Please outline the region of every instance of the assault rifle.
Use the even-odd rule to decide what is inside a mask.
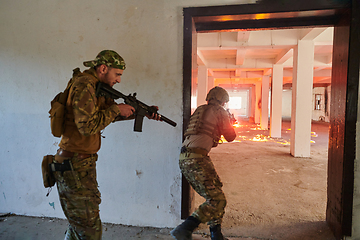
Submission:
[[[109,97],[113,99],[115,99],[122,98],[126,104],[130,105],[135,108],[135,112],[134,114],[135,116],[134,131],[141,132],[142,132],[143,119],[145,115],[159,114],[158,115],[160,116],[160,120],[165,122],[169,124],[174,127],[177,125],[175,122],[162,115],[158,113],[157,113],[157,109],[155,107],[151,107],[140,101],[136,99],[136,93],[127,95],[125,95],[106,84],[101,82],[97,82],[96,92],[96,96],[102,96]]]
[[[231,125],[237,124],[237,120],[235,118],[233,113],[231,113],[229,109],[226,109],[227,113],[228,113]]]

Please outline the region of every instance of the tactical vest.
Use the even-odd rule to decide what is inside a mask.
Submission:
[[[205,134],[213,138],[214,139],[214,143],[218,143],[220,139],[220,133],[218,128],[216,124],[213,124],[209,122],[204,119],[204,113],[208,111],[211,107],[217,107],[213,105],[200,105],[196,110],[191,117],[190,120],[189,124],[186,130],[184,135],[185,137],[191,135],[196,135],[200,133]]]

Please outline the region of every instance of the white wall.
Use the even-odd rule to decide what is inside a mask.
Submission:
[[[327,88],[323,87],[314,87],[312,93],[312,120],[317,121],[321,121],[319,120],[323,119],[323,121],[329,121],[329,110],[326,114],[325,107],[325,93],[327,90]],[[320,105],[320,109],[319,110],[315,110],[315,95],[317,94],[321,95]],[[329,97],[328,100],[328,106],[330,102],[330,101]]]
[[[55,153],[59,139],[50,134],[48,112],[51,100],[56,93],[63,90],[75,67],[80,67],[83,71],[82,61],[93,59],[100,50],[107,49],[114,49],[125,59],[127,66],[121,82],[116,88],[125,93],[137,92],[139,99],[150,104],[158,104],[161,113],[178,123],[176,129],[166,124],[145,119],[142,133],[133,133],[133,122],[111,124],[105,131],[97,165],[100,190],[102,194],[101,217],[104,222],[146,226],[169,227],[174,226],[180,222],[181,181],[178,165],[178,154],[181,143],[182,123],[182,69],[183,7],[251,3],[256,0],[208,0],[205,5],[202,0],[150,0],[146,1],[134,0],[107,0],[103,1],[85,0],[71,1],[37,0],[31,1],[20,0],[16,1],[2,1],[0,11],[0,36],[0,127],[2,131],[0,138],[0,211],[36,216],[64,217],[58,199],[55,188],[48,198],[42,184],[40,165],[43,155]]]
[[[319,121],[320,117],[320,116],[325,117],[324,120],[325,122],[329,122],[330,106],[330,86],[326,88],[324,87],[319,87],[313,88],[312,99],[312,120],[317,121]],[[292,93],[291,89],[287,89],[283,91],[282,102],[282,117],[285,118],[290,119],[291,117],[291,99]],[[321,94],[322,96],[322,103],[321,110],[314,110],[315,108],[315,94]],[[325,112],[325,91],[327,91],[328,96],[327,109],[327,115]]]
[[[360,239],[360,155],[358,149],[360,149],[360,112],[359,110],[357,114],[356,131],[356,150],[354,164],[354,183],[353,202],[353,206],[352,227],[352,236],[350,237],[345,237],[346,240],[355,240]],[[358,106],[360,106],[360,99],[358,99]]]
[[[283,90],[282,99],[282,117],[285,118],[290,119],[291,117],[291,112],[292,94],[292,90],[290,89],[285,89]]]

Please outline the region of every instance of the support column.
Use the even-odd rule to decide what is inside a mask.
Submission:
[[[205,104],[206,104],[206,97],[208,90],[208,70],[206,66],[198,66],[198,85],[197,90],[198,88],[197,95],[197,106],[199,106]]]
[[[261,113],[261,85],[262,83],[259,79],[259,81],[255,83],[255,100],[256,100],[254,104],[255,104],[255,113],[254,120],[255,124],[259,124],[260,123]]]
[[[299,40],[297,47],[294,48],[294,56],[292,89],[292,101],[291,124],[290,154],[296,157],[310,157],[311,124],[312,104],[313,71],[314,57],[314,44],[312,40]]]
[[[208,92],[214,87],[214,77],[212,76],[208,76],[207,93]]]
[[[248,117],[250,119],[252,111],[251,105],[252,99],[251,101],[252,97],[252,87],[250,87],[247,91],[247,97],[246,102],[247,100],[246,108],[247,106],[246,117]]]
[[[275,138],[281,138],[282,118],[282,102],[283,80],[283,65],[281,64],[276,64],[273,66],[272,75],[272,91],[271,98],[270,119],[270,137]]]
[[[251,89],[250,87],[249,95],[250,93],[248,106],[249,110],[249,122],[251,123],[255,123],[256,99],[256,89],[255,85],[252,85]]]
[[[268,108],[269,104],[269,76],[264,76],[262,77],[261,100],[261,121],[260,125],[261,129],[267,130],[269,121],[268,120],[269,112]]]

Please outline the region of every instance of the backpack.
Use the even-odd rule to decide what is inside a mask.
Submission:
[[[70,88],[73,82],[74,77],[80,74],[81,73],[79,68],[77,68],[73,70],[73,75],[64,91],[57,94],[51,102],[51,109],[49,110],[50,126],[53,136],[57,137],[61,137],[64,132],[65,128],[66,103],[69,93]]]

